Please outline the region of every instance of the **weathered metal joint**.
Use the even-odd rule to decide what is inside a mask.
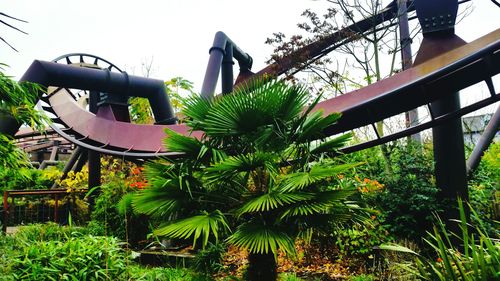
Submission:
[[[224,55],[226,54],[225,50],[223,48],[216,46],[214,46],[209,49],[209,54],[213,53],[212,52],[212,51],[216,50],[220,52]]]
[[[433,33],[437,32],[442,33],[448,31],[453,32],[457,15],[458,7],[458,0],[441,0],[437,1],[421,0],[415,0],[415,7],[417,12],[417,16],[419,20],[424,35]]]
[[[402,38],[400,41],[400,45],[403,46],[411,45],[413,42],[412,38],[408,37],[406,38]]]

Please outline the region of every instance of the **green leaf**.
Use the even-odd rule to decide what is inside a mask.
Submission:
[[[352,133],[347,133],[324,142],[312,149],[311,152],[312,154],[316,154],[328,152],[332,152],[345,146],[345,145],[352,137]]]
[[[191,196],[187,191],[178,189],[178,188],[171,186],[165,187],[151,187],[137,193],[132,200],[132,206],[135,212],[162,218],[160,217],[169,217],[184,206],[188,206],[190,201]]]
[[[296,255],[293,239],[283,230],[277,227],[269,225],[265,225],[259,222],[251,221],[240,226],[227,240],[227,242],[237,247],[246,249],[251,253],[266,254],[271,252],[276,255],[279,248],[287,254],[292,256]]]
[[[290,121],[298,117],[306,104],[308,95],[304,88],[293,86],[289,86],[283,82],[274,80],[270,82],[257,81],[253,84],[238,88],[235,92],[223,98],[215,100],[213,105],[208,111],[204,123],[204,130],[208,137],[223,137],[231,135],[235,136],[255,133],[260,128],[264,126],[274,126],[277,120]]]
[[[240,215],[247,213],[268,211],[287,205],[307,200],[314,198],[314,195],[311,193],[300,192],[288,193],[283,193],[271,192],[259,196],[250,200],[237,210],[237,213]]]
[[[196,246],[196,242],[200,237],[202,240],[202,245],[203,249],[207,244],[210,235],[213,235],[216,241],[218,240],[219,233],[230,230],[225,217],[219,210],[216,210],[211,213],[203,212],[202,214],[174,221],[169,224],[154,231],[154,234],[161,236],[165,236],[169,238],[193,239],[193,246]]]
[[[340,118],[341,114],[339,113],[334,113],[329,115],[325,117],[322,117],[323,112],[319,110],[309,115],[305,120],[303,124],[299,131],[300,132],[297,137],[297,142],[302,143],[322,138],[324,137],[324,130],[328,127],[334,124]]]
[[[320,181],[337,175],[355,167],[362,163],[356,163],[354,164],[328,165],[321,164],[317,164],[311,168],[309,172],[297,172],[286,175],[280,184],[280,190],[287,192],[297,190],[301,190],[315,183]]]
[[[220,177],[226,177],[233,176],[239,173],[244,172],[248,172],[256,170],[258,168],[264,168],[269,174],[274,175],[278,174],[278,169],[275,163],[277,159],[276,155],[270,153],[260,152],[248,154],[240,155],[242,154],[228,157],[221,162],[217,163],[210,167],[206,168],[206,176],[208,180],[216,180]]]

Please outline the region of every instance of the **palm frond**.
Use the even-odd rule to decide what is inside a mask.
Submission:
[[[326,128],[334,124],[340,118],[341,114],[339,113],[333,113],[324,117],[322,116],[323,112],[321,111],[317,111],[309,115],[308,115],[301,127],[298,131],[299,133],[297,137],[297,142],[301,143],[308,142],[325,137],[324,133],[323,133]]]
[[[247,213],[258,212],[263,212],[278,208],[283,206],[288,205],[302,201],[310,200],[314,198],[314,194],[310,193],[301,192],[287,193],[283,193],[271,192],[259,196],[255,198],[250,200],[237,210],[237,213],[240,215]]]
[[[301,190],[319,181],[329,178],[353,168],[360,165],[358,162],[354,164],[326,165],[318,164],[312,167],[309,171],[305,172],[297,172],[286,175],[282,181],[280,185],[280,189],[284,192],[288,192],[296,190]]]
[[[252,221],[241,225],[227,240],[229,243],[240,248],[247,249],[250,253],[265,254],[271,252],[276,255],[279,248],[287,254],[292,256],[296,255],[294,244],[294,240],[283,229],[270,225],[265,225],[260,222]]]
[[[276,164],[277,157],[274,153],[259,152],[247,154],[231,156],[227,158],[221,162],[217,163],[210,167],[206,168],[206,176],[208,180],[212,180],[221,177],[230,177],[238,174],[242,172],[248,172],[256,170],[258,168],[263,168],[270,174],[275,176],[278,172],[278,168]]]
[[[160,218],[169,217],[182,208],[191,205],[190,202],[192,202],[190,194],[186,191],[171,187],[155,188],[157,187],[150,187],[136,194],[132,201],[132,206],[135,212],[144,214]]]
[[[280,219],[299,216],[307,216],[315,214],[324,214],[328,213],[332,215],[332,211],[337,214],[340,214],[350,210],[351,208],[346,202],[350,197],[357,193],[357,190],[353,189],[348,189],[344,190],[333,190],[315,193],[312,199],[305,201],[301,201],[283,208],[284,211],[281,214]]]
[[[184,100],[185,106],[183,110],[183,114],[187,117],[186,123],[194,130],[203,130],[203,125],[207,114],[210,109],[213,105],[214,101],[197,95],[193,95],[188,98]]]
[[[225,137],[229,135],[239,135],[252,133],[262,126],[274,125],[276,120],[292,120],[298,117],[307,101],[307,92],[302,88],[294,86],[289,86],[283,82],[279,81],[271,81],[255,87],[243,87],[237,90],[232,94],[216,101],[207,113],[205,121],[205,131],[208,137]]]
[[[328,152],[332,152],[345,146],[346,143],[351,140],[352,136],[352,133],[347,133],[329,140],[325,142],[323,142],[311,150],[311,154],[316,154]]]
[[[200,237],[201,239],[203,249],[207,244],[210,236],[212,235],[217,242],[220,233],[227,231],[231,231],[224,215],[218,210],[216,210],[210,213],[204,211],[202,214],[187,218],[175,221],[154,231],[156,235],[168,237],[168,238],[193,239],[193,246],[196,246],[197,241]]]
[[[163,142],[165,147],[170,151],[175,152],[185,153],[187,156],[191,156],[196,157],[198,156],[203,145],[200,141],[195,138],[182,135],[170,129],[166,128],[165,132],[167,135]]]

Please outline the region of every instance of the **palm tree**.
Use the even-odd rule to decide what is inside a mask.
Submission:
[[[276,259],[279,250],[292,257],[295,253],[294,241],[298,237],[310,238],[314,231],[351,219],[357,208],[351,200],[356,189],[339,189],[335,184],[335,176],[354,166],[350,164],[334,165],[325,154],[342,146],[351,136],[345,135],[325,141],[317,141],[324,138],[323,130],[340,119],[340,114],[323,115],[318,111],[310,113],[317,101],[305,108],[310,94],[303,88],[276,81],[265,83],[258,82],[236,90],[233,94],[209,100],[199,97],[193,97],[187,100],[184,112],[191,129],[204,132],[202,139],[180,135],[168,129],[165,144],[169,151],[182,152],[185,156],[180,159],[163,159],[146,165],[146,172],[150,185],[133,200],[135,211],[162,218],[166,223],[154,232],[169,238],[192,239],[193,245],[203,247],[210,241],[216,241],[223,237],[227,243],[245,249],[249,252],[248,280],[277,280]]]

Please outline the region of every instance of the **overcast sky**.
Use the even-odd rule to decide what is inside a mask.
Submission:
[[[29,33],[24,35],[2,26],[0,28],[1,36],[15,46],[20,52],[14,52],[4,45],[0,45],[0,61],[11,66],[5,72],[18,80],[34,59],[51,60],[63,54],[77,52],[94,54],[106,59],[129,72],[135,68],[135,73],[140,75],[140,65],[142,60],[153,58],[154,72],[153,77],[166,80],[176,76],[181,76],[195,83],[196,90],[200,90],[208,58],[208,51],[211,46],[214,34],[219,30],[223,31],[242,49],[254,58],[254,70],[258,70],[265,66],[265,61],[269,58],[272,48],[264,44],[265,39],[275,32],[291,34],[297,30],[296,23],[301,21],[300,13],[308,7],[319,12],[327,5],[326,1],[298,0],[166,0],[162,1],[94,0],[2,0],[0,4],[1,12],[29,21],[28,23],[9,22]],[[500,27],[500,9],[488,0],[473,0],[475,8],[471,15],[457,26],[457,33],[467,41],[471,41]]]

